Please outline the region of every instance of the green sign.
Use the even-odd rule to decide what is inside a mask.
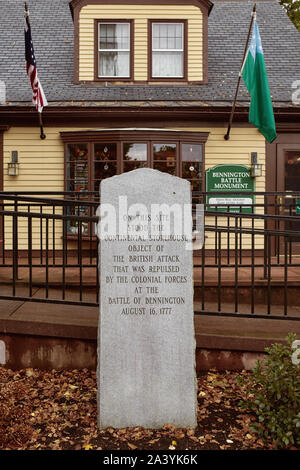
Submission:
[[[299,214],[300,216],[300,199],[298,199],[296,203],[296,214]]]
[[[250,169],[244,165],[232,164],[221,164],[207,170],[206,173],[206,191],[214,193],[214,194],[206,196],[206,203],[210,205],[207,210],[215,211],[251,213],[253,212],[254,196],[250,194],[243,195],[242,193],[254,192],[254,179],[250,175]]]

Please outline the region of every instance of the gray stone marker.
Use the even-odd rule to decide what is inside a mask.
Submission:
[[[191,193],[188,181],[151,169],[139,169],[103,180],[100,189],[101,200],[99,225],[100,315],[99,319],[97,380],[98,384],[98,421],[101,429],[109,427],[120,428],[142,426],[146,428],[160,428],[165,424],[171,424],[178,427],[195,428],[197,423],[194,320],[193,303],[193,263],[191,247],[189,242],[192,238]],[[115,234],[108,236],[108,228],[115,219],[120,225]],[[159,211],[155,205],[171,205],[171,213],[166,210]],[[116,218],[108,218],[109,208],[115,208]],[[181,221],[185,234],[179,235]],[[127,204],[128,212],[121,212]]]

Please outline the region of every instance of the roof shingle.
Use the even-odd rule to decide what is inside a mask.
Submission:
[[[122,102],[135,101],[152,102],[157,101],[198,102],[220,105],[231,101],[234,95],[253,5],[253,1],[223,0],[215,0],[213,9],[209,17],[208,48],[208,85],[175,86],[165,85],[130,85],[126,86],[112,85],[73,85],[73,23],[68,0],[40,0],[29,5],[33,40],[39,76],[50,105],[60,102],[83,102],[87,105],[100,101],[115,101]],[[260,30],[273,102],[284,102],[291,105],[292,83],[300,78],[300,34],[289,19],[277,0],[257,0],[257,19]],[[1,22],[0,36],[1,50],[0,55],[1,59],[0,80],[5,81],[7,101],[11,103],[30,103],[32,97],[30,85],[25,70],[24,47],[24,0],[0,0]],[[249,97],[243,83],[239,95],[239,102],[249,102]]]

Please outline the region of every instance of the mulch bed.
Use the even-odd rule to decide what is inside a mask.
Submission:
[[[195,430],[189,429],[179,429],[167,424],[161,430],[148,430],[140,427],[117,430],[112,428],[100,431],[97,426],[96,373],[87,369],[68,371],[46,371],[27,369],[16,371],[0,368],[0,449],[37,450],[136,450],[200,450],[273,449],[272,443],[266,445],[249,429],[256,416],[241,410],[238,405],[239,400],[243,397],[244,391],[236,381],[237,376],[246,372],[228,372],[220,373],[213,370],[198,376],[198,426]]]

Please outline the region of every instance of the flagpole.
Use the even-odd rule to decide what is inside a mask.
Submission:
[[[230,133],[233,120],[233,116],[235,111],[236,104],[239,88],[242,75],[242,71],[245,63],[247,53],[251,34],[253,24],[256,14],[256,5],[255,3],[251,14],[251,20],[250,24],[246,43],[243,58],[242,65],[239,74],[236,90],[234,99],[230,116],[227,132],[224,137],[225,141],[230,139]]]
[[[42,113],[40,112],[38,112],[39,119],[40,133],[40,139],[44,140],[46,137],[45,133],[44,133],[42,117]],[[25,14],[25,18],[27,18],[29,24],[30,24],[29,13],[27,2],[24,2]]]

